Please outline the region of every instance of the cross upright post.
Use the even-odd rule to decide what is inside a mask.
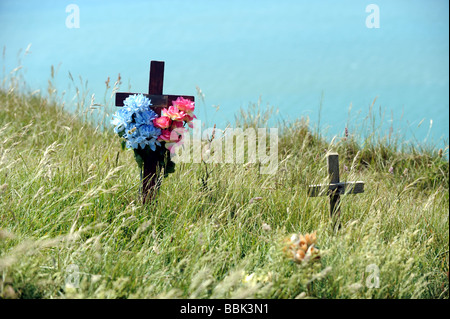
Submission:
[[[150,108],[160,116],[162,109],[170,106],[173,101],[180,97],[194,101],[194,96],[178,95],[163,95],[164,67],[164,61],[151,61],[150,66],[150,73],[148,94],[142,94],[150,99],[152,104]],[[158,176],[159,172],[158,162],[152,155],[143,157],[142,195],[143,204],[153,199],[160,185]],[[127,97],[139,93],[119,92],[115,96],[115,104],[120,107],[124,105],[124,101]]]
[[[310,185],[309,187],[308,196],[313,197],[325,195],[329,195],[330,205],[330,217],[336,220],[336,224],[340,227],[340,194],[356,194],[364,192],[364,182],[360,181],[354,182],[340,182],[339,171],[339,159],[337,153],[331,153],[327,155],[327,167],[330,184],[326,185]]]
[[[339,174],[339,163],[338,154],[329,154],[327,158],[327,165],[329,178],[331,184],[335,183],[339,183],[340,179]],[[335,216],[339,219],[340,213],[340,196],[339,192],[333,191],[330,195],[330,215],[331,217]]]

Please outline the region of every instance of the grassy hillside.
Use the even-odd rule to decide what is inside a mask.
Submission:
[[[9,298],[268,298],[449,298],[449,180],[448,147],[441,151],[427,147],[409,147],[394,139],[377,134],[362,136],[364,132],[351,132],[348,138],[336,138],[330,144],[311,130],[306,119],[280,124],[279,167],[276,175],[259,175],[258,165],[212,164],[182,164],[164,181],[156,203],[142,207],[139,196],[139,172],[131,151],[122,151],[118,139],[112,132],[99,130],[40,97],[3,91],[0,95],[0,297]],[[306,185],[326,181],[326,155],[329,150],[340,153],[341,180],[362,180],[366,182],[364,194],[342,196],[342,227],[336,234],[330,224],[327,198],[308,198]],[[308,233],[316,230],[321,257],[319,261],[295,264],[283,254],[283,239],[294,233]],[[239,127],[261,126],[267,122],[256,107],[245,111],[239,118]],[[371,264],[379,268],[379,288],[369,288],[366,283],[371,280]],[[363,136],[365,143],[356,143]]]

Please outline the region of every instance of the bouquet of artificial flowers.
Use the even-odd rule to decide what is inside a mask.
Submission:
[[[195,108],[194,102],[179,96],[173,103],[172,101],[172,106],[163,109],[160,117],[149,107],[152,105],[150,100],[142,94],[137,94],[130,96],[124,100],[124,107],[118,110],[113,116],[111,122],[114,127],[114,132],[118,134],[122,139],[122,147],[134,150],[135,158],[140,168],[142,168],[144,156],[151,156],[159,162],[160,166],[165,168],[165,177],[169,173],[174,173],[175,163],[169,159],[170,155],[175,153],[176,147],[182,144],[183,139],[183,135],[187,130],[185,124],[192,128],[192,120],[196,118],[193,112]]]
[[[315,230],[313,233],[306,233],[305,235],[299,234],[294,234],[290,237],[285,239],[285,246],[282,248],[287,257],[291,259],[297,263],[307,262],[310,260],[315,260],[320,259],[320,252],[316,246],[317,234]]]

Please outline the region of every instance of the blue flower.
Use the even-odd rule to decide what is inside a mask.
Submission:
[[[124,101],[124,108],[128,111],[132,113],[143,112],[149,109],[149,107],[151,104],[150,100],[148,98],[141,94],[137,94],[127,97]]]
[[[134,144],[139,135],[139,131],[138,128],[135,123],[130,123],[126,128],[124,132],[123,137],[124,138],[129,142]],[[137,147],[133,147],[131,148],[135,148]]]
[[[113,115],[112,121],[111,119],[111,124],[115,126],[114,131],[116,133],[120,133],[124,131],[132,120],[132,114],[125,109],[123,108],[119,110]]]
[[[140,131],[138,127],[137,127],[135,123],[131,123],[127,128],[123,137],[126,141],[126,147],[132,149],[136,149],[140,146],[142,149],[145,148],[145,137],[140,135]]]
[[[144,148],[149,146],[151,150],[155,151],[157,146],[161,145],[157,139],[161,134],[161,130],[153,125],[153,119],[157,118],[157,114],[150,108],[150,100],[141,94],[137,95],[133,95],[124,100],[124,107],[116,112],[113,116],[111,123],[115,126],[114,131],[126,140],[126,147],[132,149]]]
[[[139,128],[140,135],[141,135],[147,138],[157,138],[161,134],[161,130],[152,125],[141,125]]]
[[[160,146],[160,144],[157,140],[157,139],[161,133],[161,130],[158,128],[156,128],[152,125],[140,125],[139,130],[140,136],[144,138],[144,144],[147,145],[154,151],[156,150],[156,145]],[[141,146],[142,149],[146,146],[142,147],[142,145]]]
[[[135,120],[136,124],[141,125],[151,124],[153,119],[157,117],[157,115],[154,111],[149,108],[148,108],[144,111],[135,113]]]

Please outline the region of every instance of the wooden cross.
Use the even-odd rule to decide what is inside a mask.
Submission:
[[[328,195],[330,198],[330,215],[332,218],[336,218],[336,222],[339,223],[340,211],[340,194],[356,194],[364,192],[364,182],[360,181],[354,182],[340,182],[339,173],[339,161],[337,153],[331,153],[327,155],[327,161],[328,173],[330,181],[330,184],[326,185],[310,185],[309,188],[308,196],[313,197],[324,195]]]
[[[194,101],[194,96],[178,95],[163,95],[164,63],[163,61],[151,61],[150,66],[150,73],[148,94],[142,94],[150,99],[152,104],[150,108],[160,116],[162,109],[170,106],[173,101],[180,97]],[[158,177],[157,175],[158,171],[158,161],[151,156],[143,158],[143,172],[142,185],[143,203],[145,204],[147,200],[152,199],[159,186],[157,183]],[[124,101],[127,97],[139,93],[119,92],[115,96],[115,105],[120,107],[124,106]]]

